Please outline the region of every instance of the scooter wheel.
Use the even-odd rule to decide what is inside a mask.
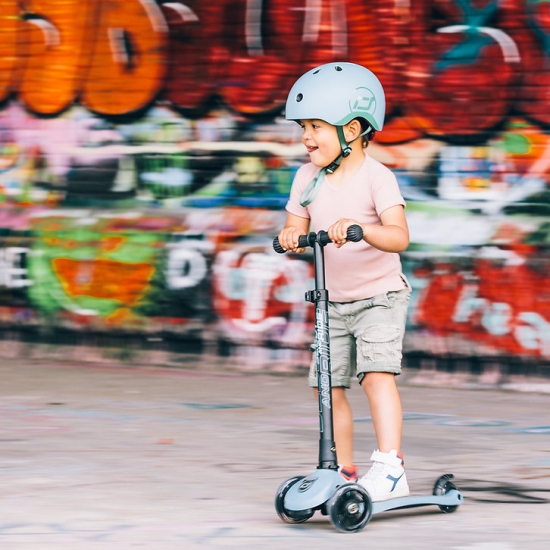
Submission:
[[[290,488],[301,480],[306,476],[294,476],[282,483],[277,492],[275,499],[275,504],[276,512],[283,521],[294,524],[299,523],[303,523],[312,517],[314,513],[314,509],[298,510],[300,511],[289,510],[284,507],[284,502],[285,496]]]
[[[450,490],[456,490],[456,486],[454,484],[451,480],[454,476],[451,474],[445,474],[438,479],[435,483],[433,491],[433,494],[439,496],[447,494]],[[441,505],[439,507],[442,512],[447,513],[451,513],[455,511],[459,506],[449,506]]]
[[[345,532],[354,532],[363,529],[369,521],[372,515],[372,500],[367,490],[357,483],[348,483],[337,488],[337,489],[327,502],[327,509],[330,520],[334,527],[339,530]]]

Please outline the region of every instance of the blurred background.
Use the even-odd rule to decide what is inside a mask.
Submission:
[[[271,242],[284,222],[286,201],[295,170],[306,160],[297,125],[284,120],[283,105],[292,82],[310,68],[333,60],[361,63],[377,73],[385,88],[388,102],[386,124],[368,151],[395,172],[406,201],[412,243],[401,259],[414,289],[405,344],[407,365],[416,369],[428,364],[446,370],[482,370],[495,362],[514,373],[550,373],[550,191],[550,2],[536,0],[191,0],[0,0],[0,356],[180,364],[191,353],[283,371],[307,366],[313,330],[312,311],[303,294],[312,287],[312,256],[275,255]]]

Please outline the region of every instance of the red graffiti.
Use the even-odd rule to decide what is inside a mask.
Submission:
[[[549,107],[550,96],[550,3],[533,0],[516,0],[517,5],[513,17],[503,22],[505,25],[504,29],[519,46],[522,58],[521,84],[517,98],[519,110],[538,123],[547,126],[550,122],[550,111]]]
[[[412,53],[405,81],[406,90],[403,108],[415,126],[430,134],[474,135],[494,127],[506,118],[517,90],[515,79],[519,71],[520,55],[516,45],[503,31],[492,26],[497,15],[504,14],[506,8],[493,0],[457,2],[438,1],[432,2],[415,3],[412,17],[417,24],[411,26]]]
[[[218,254],[213,270],[214,309],[219,317],[221,329],[225,336],[234,341],[264,343],[268,341],[282,343],[292,346],[302,345],[311,340],[312,308],[304,300],[303,296],[312,275],[312,265],[306,262],[268,254],[259,249],[241,250],[236,248],[229,251],[223,251]]]
[[[228,61],[227,50],[222,46],[220,29],[223,23],[223,10],[212,10],[208,3],[199,1],[186,2],[185,6],[178,2],[165,3],[160,6],[166,19],[169,31],[169,39],[168,72],[163,92],[163,98],[178,107],[192,112],[202,107],[210,97],[214,95],[223,75],[223,69]]]
[[[496,350],[501,350],[515,355],[550,356],[550,323],[550,288],[547,276],[548,260],[540,261],[523,253],[510,253],[507,261],[499,260],[477,259],[470,270],[461,270],[457,264],[442,264],[416,270],[416,276],[430,278],[428,285],[420,292],[415,314],[415,324],[438,335],[461,335],[467,340],[480,342]]]

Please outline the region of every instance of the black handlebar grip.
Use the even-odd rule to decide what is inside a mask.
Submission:
[[[347,235],[347,239],[348,241],[357,242],[361,241],[363,238],[363,231],[361,226],[356,224],[354,224],[348,228]]]
[[[327,232],[323,230],[322,230],[318,232],[318,236],[319,242],[322,246],[324,246],[332,242],[332,241],[329,237]]]
[[[275,237],[273,241],[273,248],[277,253],[281,254],[286,252],[284,248],[280,245],[278,238],[279,237]]]
[[[299,238],[298,244],[298,248],[305,248],[309,246],[308,235],[300,235]],[[286,250],[281,246],[279,242],[278,237],[275,237],[273,241],[273,248],[277,253],[281,254],[286,252]]]
[[[347,241],[358,242],[362,240],[363,236],[363,232],[361,226],[356,223],[348,228],[346,237]],[[329,234],[325,231],[322,230],[318,232],[319,242],[324,246],[332,242],[328,235]]]
[[[305,248],[309,246],[310,245],[309,240],[309,235],[302,235],[300,236],[299,237],[298,244],[298,248]]]

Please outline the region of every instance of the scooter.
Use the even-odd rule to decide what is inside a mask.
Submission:
[[[453,513],[463,501],[463,497],[452,482],[453,474],[444,474],[435,481],[432,495],[403,497],[383,501],[373,502],[367,490],[360,484],[346,481],[339,473],[334,438],[332,410],[332,396],[328,312],[328,292],[325,285],[324,248],[331,241],[326,230],[299,236],[299,248],[313,247],[314,256],[314,268],[315,290],[305,292],[305,300],[315,304],[315,335],[320,435],[318,465],[316,471],[306,476],[293,476],[282,483],[276,492],[275,503],[276,512],[283,521],[294,524],[306,522],[318,510],[324,515],[328,515],[333,526],[341,532],[356,532],[364,528],[374,514],[392,510],[435,505],[444,513]],[[357,224],[348,229],[347,240],[358,243],[363,237],[362,228]],[[276,237],[273,242],[273,249],[279,253],[286,253]]]

